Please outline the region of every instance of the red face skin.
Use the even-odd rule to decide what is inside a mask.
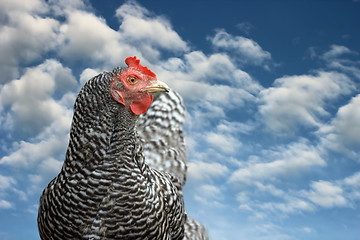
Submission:
[[[153,100],[151,93],[160,92],[168,92],[169,90],[168,86],[164,82],[157,81],[156,74],[146,67],[141,65],[139,58],[138,60],[135,55],[134,57],[129,57],[125,59],[125,62],[128,66],[128,68],[118,75],[114,77],[114,80],[111,85],[111,93],[114,100],[122,104],[130,109],[134,114],[138,115],[146,112]]]
[[[142,73],[137,70],[132,68],[129,68],[120,74],[115,77],[115,79],[111,85],[111,92],[114,99],[118,102],[129,108],[134,114],[138,115],[146,112],[148,108],[151,104],[153,100],[153,96],[149,93],[151,92],[146,88],[151,86],[156,80],[157,82],[156,76],[148,75]],[[116,87],[121,85],[122,87],[119,89]],[[120,82],[123,84],[118,84]]]

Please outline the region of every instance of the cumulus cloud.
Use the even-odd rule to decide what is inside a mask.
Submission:
[[[270,194],[277,197],[284,197],[286,196],[286,192],[280,189],[275,187],[274,185],[270,184],[266,184],[259,182],[255,181],[254,184],[259,191]]]
[[[87,69],[84,69],[80,75],[80,85],[83,86],[86,82],[87,81],[97,75],[101,72],[100,70],[89,68],[85,68]]]
[[[222,195],[221,192],[220,188],[217,186],[212,185],[208,184],[206,184],[202,185],[199,189],[203,194],[203,195],[214,198],[218,198]]]
[[[74,12],[78,10],[91,10],[91,6],[87,0],[59,0],[48,0],[48,6],[50,10],[54,15],[59,16],[65,16]]]
[[[352,175],[347,177],[340,182],[340,186],[347,191],[347,195],[348,199],[352,201],[360,199],[360,172],[356,172]]]
[[[344,46],[336,45],[331,45],[330,48],[330,50],[324,53],[321,57],[322,58],[327,61],[329,61],[335,58],[337,58],[345,54],[352,54],[353,52],[348,48]]]
[[[254,126],[250,124],[246,124],[241,122],[223,120],[222,119],[218,125],[217,125],[216,129],[221,132],[228,133],[240,133],[247,134],[254,130]]]
[[[323,126],[318,132],[324,148],[330,149],[341,152],[344,152],[354,157],[360,149],[360,139],[358,134],[357,134],[360,130],[360,113],[359,109],[360,99],[360,95],[357,95],[351,99],[349,103],[339,108],[339,109],[335,117],[330,124]]]
[[[260,45],[253,40],[240,36],[233,36],[222,29],[216,31],[215,37],[210,37],[208,38],[216,49],[235,52],[237,55],[238,53],[237,59],[242,62],[257,65],[264,65],[264,67],[268,68],[267,62],[271,60],[271,54],[260,47]]]
[[[346,199],[343,195],[344,193],[342,188],[330,182],[326,181],[317,181],[319,182],[315,182],[311,183],[311,190],[303,192],[302,194],[312,202],[322,207],[346,206],[348,203]]]
[[[260,218],[274,217],[274,213],[278,216],[293,214],[300,214],[304,212],[311,212],[318,211],[324,208],[347,207],[353,207],[353,201],[360,198],[360,187],[359,189],[360,176],[359,172],[339,180],[328,181],[322,180],[311,182],[308,189],[296,190],[283,190],[278,188],[271,184],[265,184],[258,182],[253,183],[257,190],[244,192],[245,191],[239,192],[237,199],[240,210],[249,211]],[[254,195],[258,196],[258,190],[264,194],[268,194],[276,197],[274,201],[261,202],[252,200],[252,196]]]
[[[261,204],[260,203],[258,207],[263,210],[268,211],[272,213],[279,213],[292,214],[301,212],[305,211],[311,211],[315,210],[314,206],[310,203],[309,202],[299,198],[293,197],[289,197],[286,201],[282,202],[269,202]]]
[[[12,177],[11,177],[0,175],[0,188],[1,190],[6,189],[12,187],[15,183],[16,185],[16,180]]]
[[[231,175],[229,180],[234,183],[238,182],[252,184],[257,180],[264,181],[273,181],[285,176],[292,176],[316,166],[325,166],[326,162],[321,156],[318,150],[305,142],[298,142],[280,147],[276,150],[271,150],[265,151],[263,155],[258,158],[262,159],[260,162],[250,162],[245,166],[238,169]]]
[[[188,165],[188,178],[191,179],[199,181],[209,179],[216,177],[221,177],[228,173],[230,171],[229,170],[226,166],[219,163],[213,162],[214,163],[200,162],[189,162]]]
[[[205,140],[213,147],[219,150],[224,153],[229,154],[233,154],[240,149],[242,145],[240,141],[236,138],[230,135],[225,135],[220,133],[210,132],[205,135]]]
[[[0,123],[1,126],[14,131],[21,131],[23,136],[31,135],[40,131],[64,114],[62,113],[67,110],[51,96],[56,92],[62,94],[66,93],[70,89],[78,85],[70,70],[64,67],[58,62],[54,60],[46,60],[43,64],[27,69],[23,76],[4,85],[0,91],[0,110],[7,115]],[[10,110],[6,111],[6,106],[10,106]]]
[[[220,202],[223,200],[223,193],[219,187],[214,185],[206,184],[204,184],[199,187],[196,194],[195,193],[194,199],[202,204],[207,205],[214,207],[224,207],[224,204]]]
[[[348,177],[347,177],[343,180],[343,184],[351,186],[358,187],[360,188],[360,172],[356,172],[356,173]]]
[[[145,58],[155,61],[159,59],[160,55],[160,50],[165,50],[177,53],[182,53],[189,50],[189,45],[173,30],[169,21],[164,17],[159,17],[154,15],[134,1],[130,1],[120,6],[116,11],[116,15],[121,22],[119,30],[124,41],[122,42],[130,42],[138,48]]]
[[[335,72],[327,72],[321,71],[314,75],[308,75],[292,76],[280,78],[274,81],[274,86],[261,91],[260,95],[261,103],[259,112],[267,128],[271,131],[280,135],[290,135],[296,132],[299,127],[319,127],[323,124],[320,118],[325,117],[329,114],[325,108],[325,103],[335,99],[342,95],[351,93],[355,88],[354,84],[346,75]]]
[[[14,205],[10,202],[6,200],[0,199],[0,208],[7,209],[14,207],[12,206]]]
[[[308,227],[304,227],[303,226],[302,231],[309,234],[316,232],[316,230],[312,228]]]
[[[116,11],[116,15],[120,22],[119,29],[112,29],[107,25],[106,20],[87,11],[81,2],[70,5],[65,12],[66,22],[61,25],[59,37],[61,41],[61,47],[60,56],[68,62],[73,64],[80,63],[84,66],[101,66],[104,70],[118,66],[120,61],[131,55],[136,55],[142,59],[142,63],[148,65],[148,61],[158,61],[160,57],[160,50],[180,52],[188,51],[189,47],[173,29],[168,20],[164,18],[153,15],[147,10],[134,1],[128,1],[119,7]],[[61,9],[55,1],[53,5],[57,6]]]
[[[315,47],[310,47],[309,49],[310,57],[314,59],[318,59],[322,60],[326,64],[328,68],[345,73],[358,79],[360,79],[360,63],[352,58],[359,56],[359,52],[352,50],[345,46],[339,45],[331,45],[329,49],[323,53],[318,53]]]
[[[66,146],[66,138],[64,137],[59,138],[59,136],[53,136],[52,138],[43,140],[42,141],[31,143],[33,142],[20,141],[19,143],[15,143],[13,147],[13,151],[10,155],[2,157],[0,160],[0,164],[5,164],[20,167],[33,167],[38,164],[42,162],[48,165],[47,162],[49,157],[53,155],[57,156],[57,154],[62,153],[64,154],[64,146]]]
[[[162,63],[158,73],[159,79],[165,80],[172,88],[180,92],[186,101],[196,102],[195,108],[208,106],[212,108],[220,107],[223,109],[230,109],[239,108],[248,102],[252,102],[256,100],[255,96],[263,87],[250,76],[250,75],[238,68],[236,66],[228,55],[218,53],[207,55],[199,51],[194,51],[184,55],[184,58],[172,58]],[[209,109],[211,112],[213,109]]]
[[[5,176],[0,174],[0,210],[1,208],[6,209],[11,208],[15,205],[13,203],[4,199],[3,198],[7,196],[6,192],[9,191],[19,191],[13,186],[15,186],[17,182],[14,178],[9,176]]]
[[[21,1],[1,1],[0,6],[0,13],[3,17],[0,18],[0,22],[2,26],[0,29],[0,47],[2,50],[0,58],[0,83],[3,83],[17,77],[19,72],[19,66],[26,66],[43,57],[45,53],[56,47],[58,42],[57,35],[60,25],[58,21],[54,19],[41,16],[33,13],[43,12],[47,10],[43,2],[34,0],[28,1],[25,4]]]
[[[339,138],[340,142],[352,149],[360,150],[360,138],[358,134],[357,134],[360,130],[360,108],[359,110],[360,102],[360,95],[355,96],[348,104],[344,106],[339,109],[336,117],[333,122],[334,130],[337,134]]]
[[[110,28],[106,23],[104,19],[96,16],[92,13],[83,11],[75,11],[68,14],[67,22],[61,26],[61,36],[63,39],[63,46],[60,52],[60,56],[64,58],[67,62],[74,63],[79,63],[86,64],[86,66],[98,65],[111,66],[116,66],[121,59],[125,59],[126,56],[131,55],[132,51],[136,52],[133,47],[129,46],[126,44],[122,45],[120,41],[120,36],[118,32]]]

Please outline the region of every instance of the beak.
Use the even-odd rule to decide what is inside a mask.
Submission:
[[[144,91],[150,93],[165,92],[169,92],[170,90],[170,89],[166,83],[159,81],[151,81],[149,86],[145,87],[142,91]]]

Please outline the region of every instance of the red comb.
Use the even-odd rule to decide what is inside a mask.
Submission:
[[[125,62],[128,66],[129,67],[137,70],[141,72],[146,75],[148,75],[152,77],[156,78],[156,74],[146,67],[141,65],[140,62],[140,60],[136,58],[136,56],[132,57],[127,57],[125,60]]]

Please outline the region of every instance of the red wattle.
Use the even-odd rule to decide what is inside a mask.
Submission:
[[[145,113],[152,103],[153,101],[153,97],[154,96],[147,94],[142,98],[134,101],[130,104],[130,108],[131,110],[134,114],[139,115]]]

